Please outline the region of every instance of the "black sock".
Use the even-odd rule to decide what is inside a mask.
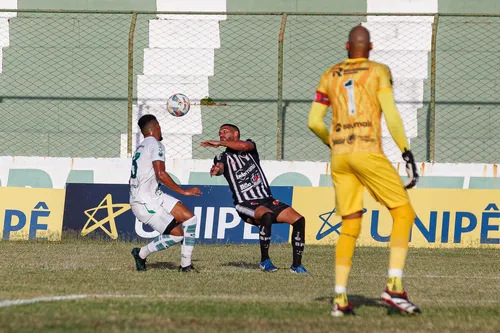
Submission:
[[[305,218],[301,217],[300,219],[293,223],[292,237],[293,259],[293,266],[298,267],[301,265],[302,254],[303,254],[305,243]]]
[[[269,251],[271,236],[272,222],[272,213],[265,213],[260,220],[259,231],[259,235],[261,254],[261,262],[269,258]]]

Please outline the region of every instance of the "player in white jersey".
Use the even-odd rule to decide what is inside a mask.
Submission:
[[[160,126],[155,116],[149,114],[143,116],[139,119],[138,124],[144,137],[144,139],[137,148],[132,160],[131,176],[129,181],[130,189],[130,202],[132,211],[139,221],[148,225],[153,229],[160,233],[153,241],[141,248],[134,248],[132,252],[138,272],[147,270],[146,257],[153,253],[167,248],[181,242],[181,264],[178,271],[187,272],[194,270],[191,261],[191,257],[195,240],[195,234],[197,219],[193,213],[177,199],[162,192],[159,185],[163,184],[176,192],[186,196],[201,196],[201,191],[196,187],[183,190],[168,174],[165,169],[165,150],[163,144],[159,141],[163,140]]]

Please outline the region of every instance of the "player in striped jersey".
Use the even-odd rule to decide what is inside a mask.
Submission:
[[[272,272],[277,270],[269,258],[269,252],[272,224],[276,222],[292,224],[292,230],[293,263],[290,268],[291,272],[304,274],[308,273],[301,262],[305,239],[305,219],[290,206],[273,198],[270,187],[261,166],[255,142],[248,140],[244,141],[240,140],[240,131],[237,126],[230,124],[225,124],[220,127],[219,132],[220,141],[206,141],[201,143],[201,147],[227,147],[225,151],[214,158],[214,164],[210,171],[210,176],[217,176],[224,175],[231,189],[236,210],[244,221],[259,227],[259,236],[261,251],[261,257],[260,268],[264,271]]]

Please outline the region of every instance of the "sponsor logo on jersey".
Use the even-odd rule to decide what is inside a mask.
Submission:
[[[236,173],[236,179],[241,180],[241,179],[245,179],[249,174],[252,171],[256,168],[256,166],[255,164],[251,164],[246,171],[244,171],[238,170]]]
[[[333,144],[336,145],[343,144],[345,143],[345,139],[335,139],[337,140],[333,140]]]
[[[364,127],[372,127],[373,125],[371,121],[366,121],[368,122],[356,122],[347,124],[343,124],[337,123],[335,126],[335,130],[336,132],[340,132],[343,128],[344,130],[357,128]]]

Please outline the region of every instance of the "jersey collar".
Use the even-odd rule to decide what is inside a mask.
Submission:
[[[366,61],[369,59],[365,58],[349,58],[344,61],[350,63],[359,62]]]

